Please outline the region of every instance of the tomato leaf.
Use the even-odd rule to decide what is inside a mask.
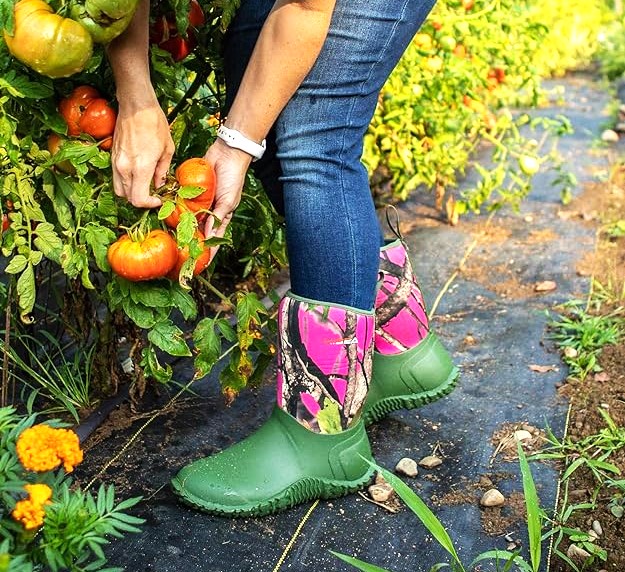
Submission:
[[[257,324],[259,324],[261,320],[259,314],[267,315],[267,311],[255,293],[251,292],[246,294],[238,293],[236,313],[237,319],[237,326],[239,330],[249,328],[250,322],[252,321]]]
[[[174,356],[190,356],[192,355],[187,343],[184,339],[184,333],[170,320],[165,320],[156,324],[148,334],[148,340],[162,350]]]
[[[35,230],[36,235],[33,242],[40,252],[49,259],[60,265],[60,258],[63,246],[63,242],[54,229],[54,226],[50,223],[44,222],[39,224],[38,224]]]
[[[142,356],[141,365],[144,369],[144,373],[161,383],[166,383],[171,380],[173,372],[172,368],[168,365],[162,366],[158,360],[154,347],[151,345],[142,350]]]
[[[74,228],[72,212],[68,202],[64,195],[57,191],[54,174],[51,171],[47,170],[43,172],[43,182],[42,189],[50,200],[55,214],[61,227],[66,230]]]
[[[193,238],[197,229],[198,223],[193,213],[189,212],[183,212],[180,217],[180,221],[176,229],[176,239],[179,245],[187,245]]]
[[[174,202],[168,200],[163,203],[159,210],[157,215],[159,220],[163,220],[174,212],[176,206]]]
[[[134,303],[131,298],[127,297],[121,298],[121,304],[122,308],[127,315],[135,324],[141,328],[146,329],[152,328],[157,321],[153,309],[147,307],[141,304]]]
[[[169,288],[162,285],[162,283],[150,281],[148,282],[129,282],[129,294],[134,303],[139,303],[150,308],[169,308],[172,304],[172,300]]]
[[[28,259],[23,254],[16,254],[10,261],[4,271],[8,274],[17,274],[23,271],[28,263]]]
[[[14,0],[0,0],[0,29],[4,29],[8,33],[13,36],[14,28]]]
[[[195,318],[197,314],[197,306],[195,301],[191,295],[176,283],[172,283],[170,290],[170,293],[173,305],[175,307],[180,311],[185,320],[189,320]]]
[[[18,302],[20,310],[20,316],[23,322],[28,322],[33,321],[27,317],[32,311],[35,303],[36,291],[34,269],[33,264],[28,264],[17,280],[17,284]]]
[[[15,71],[11,70],[4,73],[0,78],[0,91],[5,91],[10,95],[17,98],[40,99],[44,99],[52,96],[54,92],[51,81],[45,77],[39,76],[35,82],[30,81],[28,77],[24,75],[17,75]]]
[[[221,355],[221,341],[215,330],[215,319],[207,318],[203,318],[197,325],[193,333],[193,340],[196,348],[199,352],[195,359],[196,377],[202,377],[208,374]]]
[[[190,199],[197,197],[207,190],[199,186],[195,186],[185,185],[187,186],[182,186],[178,189],[177,193],[181,198],[185,198]]]
[[[108,271],[110,268],[107,258],[107,253],[109,245],[115,241],[116,235],[111,229],[104,227],[96,223],[88,223],[81,234],[81,236],[85,242],[92,250],[98,268],[103,271]]]

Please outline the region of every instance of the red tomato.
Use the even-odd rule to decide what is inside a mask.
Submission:
[[[117,115],[115,111],[104,98],[96,98],[89,102],[85,108],[83,114],[77,123],[82,133],[88,134],[96,139],[103,139],[112,136],[115,128]]]
[[[131,281],[144,281],[164,277],[172,270],[178,259],[178,249],[176,241],[168,232],[159,229],[150,231],[144,239],[136,241],[128,234],[122,236],[115,242],[108,247],[107,258],[113,272]]]
[[[204,188],[206,190],[199,195],[191,199],[184,199],[188,209],[194,212],[211,208],[214,200],[216,188],[216,176],[215,171],[211,163],[202,158],[190,158],[182,163],[175,171],[176,180],[182,186],[192,186]]]
[[[174,281],[178,280],[180,271],[183,265],[189,257],[189,247],[187,246],[178,249],[178,259],[175,265],[169,273],[167,277]],[[193,275],[195,276],[199,274],[208,267],[211,261],[211,247],[204,247],[203,251],[196,260]],[[204,235],[201,231],[197,231],[195,237],[201,245],[205,239]]]
[[[187,57],[193,50],[197,44],[195,33],[195,29],[201,26],[205,23],[205,18],[203,10],[197,0],[191,0],[189,7],[189,28],[185,37],[180,35],[177,28],[174,15],[170,14],[158,18],[150,30],[150,41],[171,54],[174,61],[180,61]]]
[[[9,228],[10,224],[7,213],[3,213],[2,216],[2,233],[6,231]]]
[[[79,125],[80,120],[88,103],[95,99],[100,97],[99,93],[94,87],[83,85],[75,88],[68,97],[64,98],[59,104],[59,110],[68,127],[68,135],[73,136],[78,136],[81,132]]]

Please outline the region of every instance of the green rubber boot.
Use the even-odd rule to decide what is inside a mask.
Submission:
[[[377,421],[393,411],[404,409],[412,409],[440,399],[451,392],[455,387],[459,373],[458,368],[452,363],[450,355],[434,333],[430,331],[424,339],[413,348],[399,354],[386,355],[378,352],[374,353],[372,381],[363,411],[363,421],[367,425]]]
[[[260,516],[270,514],[310,500],[335,498],[360,489],[372,478],[373,470],[366,460],[372,460],[369,443],[362,420],[343,432],[332,434],[319,434],[310,431],[281,409],[276,406],[269,420],[245,440],[217,454],[197,461],[183,468],[171,483],[175,492],[185,503],[203,511],[233,517]]]
[[[398,225],[394,231],[398,239],[387,244],[380,250],[380,283],[375,302],[376,325],[375,348],[373,358],[372,379],[363,412],[364,423],[369,424],[378,420],[394,410],[415,408],[438,399],[450,393],[455,386],[459,372],[452,362],[449,354],[437,337],[430,329],[423,296],[415,278],[405,244],[401,238]]]

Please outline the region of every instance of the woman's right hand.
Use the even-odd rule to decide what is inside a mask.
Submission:
[[[135,207],[146,208],[159,207],[162,203],[161,198],[150,194],[150,185],[153,181],[154,188],[159,188],[165,181],[174,150],[174,145],[166,117],[155,98],[151,103],[139,105],[133,103],[120,101],[119,110],[111,151],[114,189],[116,195],[125,198]]]

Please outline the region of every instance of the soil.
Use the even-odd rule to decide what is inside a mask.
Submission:
[[[588,185],[584,193],[562,211],[561,216],[578,219],[597,228],[598,238],[594,256],[585,256],[576,269],[582,275],[593,276],[596,281],[594,291],[608,300],[598,311],[604,315],[614,311],[625,319],[625,237],[612,238],[602,231],[607,225],[625,217],[625,168],[621,164],[612,169],[612,178],[606,183]],[[605,347],[600,355],[599,362],[603,371],[589,376],[584,380],[570,379],[559,389],[560,393],[570,399],[571,407],[567,438],[575,442],[599,433],[607,425],[602,413],[607,413],[618,427],[625,428],[625,340],[618,344]],[[602,487],[593,510],[575,510],[564,526],[589,531],[594,521],[599,521],[603,533],[594,543],[607,551],[607,562],[594,562],[582,569],[592,571],[624,572],[625,566],[625,517],[615,518],[610,509],[610,501],[616,496],[616,490]],[[567,504],[593,503],[598,484],[589,470],[581,467],[570,476]],[[614,478],[622,479],[625,472],[625,447],[612,454],[607,460],[619,468],[621,475]],[[552,560],[551,572],[567,572],[573,569],[555,555]],[[566,538],[556,549],[566,554],[570,542]]]

